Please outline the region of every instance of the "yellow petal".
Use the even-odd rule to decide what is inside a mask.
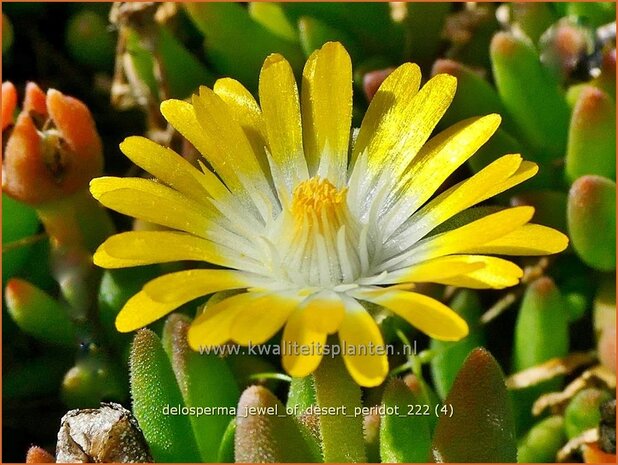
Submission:
[[[229,176],[237,177],[246,190],[249,196],[258,207],[262,208],[263,196],[267,196],[270,202],[275,201],[268,180],[260,165],[251,145],[247,139],[239,124],[235,121],[225,102],[209,88],[202,86],[199,91],[199,95],[194,95],[192,101],[197,120],[201,126],[205,136],[211,143],[210,152],[205,155],[217,173],[225,180]]]
[[[344,187],[348,157],[348,150],[352,111],[352,65],[348,53],[340,43],[328,42],[309,57],[303,71],[301,98],[304,148],[310,175],[319,174],[320,177],[328,179],[338,188]]]
[[[322,291],[322,292],[314,294],[301,303],[301,310],[306,326],[316,332],[332,334],[337,331],[343,319],[345,308],[343,303],[336,293],[331,291]]]
[[[499,289],[516,285],[523,276],[523,271],[520,267],[509,261],[495,257],[476,255],[461,255],[459,259],[468,261],[471,263],[481,263],[485,266],[481,268],[457,275],[452,276],[433,281],[441,284],[478,289],[484,289],[488,288]]]
[[[211,140],[207,137],[198,121],[192,104],[181,100],[171,99],[161,102],[160,109],[162,114],[168,122],[194,146],[202,155],[207,156],[213,149]],[[238,188],[238,179],[234,176],[230,176],[230,179],[224,178],[224,179],[229,188]]]
[[[186,160],[171,149],[163,147],[147,138],[137,136],[133,136],[125,139],[120,145],[120,149],[129,159],[152,175],[190,198],[199,202],[203,202],[209,193],[201,181],[205,176]]]
[[[226,104],[230,113],[234,120],[239,124],[252,147],[256,157],[264,173],[270,178],[270,169],[265,151],[267,144],[266,133],[262,116],[261,111],[253,95],[238,81],[231,78],[221,78],[216,81],[214,85],[213,90]]]
[[[133,231],[117,234],[110,237],[98,248],[93,257],[94,264],[106,268],[120,268],[151,264],[188,260],[204,261],[223,266],[230,266],[230,259],[225,258],[225,253],[221,254],[223,248],[210,241],[180,232],[166,231]]]
[[[545,226],[534,224],[526,224],[519,228],[494,240],[463,250],[461,252],[506,255],[520,255],[527,256],[544,255],[557,253],[566,249],[569,241],[567,236],[556,230]]]
[[[479,219],[458,228],[439,234],[434,235],[420,241],[407,252],[395,255],[375,268],[377,272],[392,269],[396,266],[400,268],[434,258],[472,250],[509,233],[522,226],[530,220],[534,213],[534,207],[522,206],[502,210]]]
[[[238,343],[243,345],[256,344],[261,344],[265,342],[277,332],[284,324],[294,309],[296,309],[302,300],[302,298],[296,295],[287,293],[264,293],[259,297],[247,303],[244,309],[240,311],[234,320],[230,329],[232,339]]]
[[[104,177],[93,179],[90,184],[90,190],[93,196],[103,205],[123,214],[171,228],[192,233],[203,237],[213,222],[208,220],[214,218],[214,213],[205,206],[197,203],[174,190],[156,182],[139,178],[125,178]]]
[[[493,134],[499,126],[501,119],[498,114],[491,114],[486,116],[467,119],[456,124],[443,131],[428,141],[421,149],[403,178],[398,188],[402,190],[402,197],[398,208],[411,214],[427,201],[450,175],[477,151]],[[395,225],[394,229],[399,225]]]
[[[228,154],[221,155],[219,142],[217,138],[205,132],[197,118],[194,106],[190,103],[179,100],[170,99],[161,103],[161,112],[167,121],[180,133],[210,162],[217,173],[225,183],[227,187],[239,197],[245,205],[249,205],[252,201],[250,196],[242,182],[239,178],[232,165],[226,162]]]
[[[259,84],[259,98],[266,130],[270,153],[272,158],[271,171],[275,185],[280,196],[284,197],[289,196],[300,182],[308,178],[307,164],[304,156],[302,134],[300,108],[298,92],[293,72],[288,62],[280,54],[272,54],[266,58],[260,73]]]
[[[421,73],[418,65],[410,63],[404,63],[392,72],[384,81],[374,96],[364,117],[356,140],[352,154],[351,166],[355,163],[356,159],[364,152],[372,141],[378,130],[390,124],[394,124],[399,115],[405,108],[405,103],[411,101],[418,91],[421,79]]]
[[[497,184],[504,183],[516,172],[522,161],[521,156],[516,154],[514,155],[506,155],[493,162],[471,177],[455,185],[439,195],[428,203],[404,224],[408,226],[397,240],[401,242],[400,247],[406,248],[415,243],[445,221],[469,207],[473,206],[488,197],[487,192],[494,192]]]
[[[244,309],[246,305],[258,298],[262,294],[255,292],[245,292],[224,299],[213,304],[207,304],[205,310],[195,318],[188,331],[188,342],[192,349],[199,350],[203,347],[208,347],[220,345],[232,339],[230,330],[232,324],[239,313]]]
[[[304,377],[309,375],[319,366],[322,356],[327,337],[325,333],[314,331],[306,327],[302,310],[297,310],[292,313],[287,322],[284,329],[282,339],[282,364],[285,370],[293,377]]]
[[[388,273],[385,277],[375,284],[388,284],[414,282],[440,282],[445,279],[464,274],[483,268],[484,264],[480,261],[471,261],[464,259],[460,256],[453,256],[439,257],[422,262],[403,269]]]
[[[366,148],[368,156],[368,168],[373,176],[377,178],[386,168],[396,183],[426,141],[451,102],[455,92],[456,80],[452,75],[440,74],[428,81],[412,99],[404,99],[405,94],[394,94],[395,101],[391,109],[384,115],[377,129]]]
[[[146,326],[188,302],[205,295],[223,290],[243,288],[250,286],[243,273],[225,270],[189,270],[161,276],[147,283],[143,289],[128,300],[116,318],[116,328],[121,332],[128,332]]]
[[[514,173],[507,179],[496,184],[483,195],[479,201],[483,201],[509,189],[527,180],[536,175],[539,169],[538,164],[528,161],[523,161],[517,171]]]
[[[225,290],[244,288],[256,285],[257,281],[245,273],[232,270],[208,269],[196,269],[192,270],[185,270],[168,274],[155,279],[147,283],[141,291],[154,301],[166,304],[174,304],[182,301],[180,305],[201,296]]]
[[[468,334],[468,325],[458,314],[445,305],[430,297],[416,293],[398,290],[381,289],[377,291],[360,291],[354,294],[358,298],[368,301],[387,308],[407,321],[412,325],[431,337],[442,340],[455,341],[459,340]]]
[[[376,323],[369,313],[357,302],[353,299],[345,299],[346,313],[339,330],[339,338],[342,348],[344,362],[352,378],[361,386],[372,387],[380,385],[388,374],[388,361],[386,356],[384,342],[380,331]]]

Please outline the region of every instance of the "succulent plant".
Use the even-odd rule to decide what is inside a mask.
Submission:
[[[34,440],[47,447],[28,450],[27,462],[97,460],[183,462],[534,462],[615,460],[616,83],[614,2],[505,3],[248,3],[125,3],[106,5],[6,4],[3,13],[3,74],[19,85],[2,85],[3,177],[3,404],[11,416],[34,424],[39,414],[54,423],[42,435],[35,426],[17,427],[24,438],[6,456],[18,462]],[[258,78],[264,59],[276,52],[286,57],[295,78],[302,81],[304,62],[330,41],[342,43],[352,59],[354,102],[351,112],[352,128],[358,128],[372,100],[385,98],[379,88],[403,62],[418,62],[426,78],[445,73],[457,77],[457,92],[436,131],[477,115],[498,113],[503,122],[491,138],[439,187],[438,196],[508,153],[517,153],[540,166],[537,176],[430,231],[433,236],[510,207],[535,207],[533,222],[568,234],[569,249],[557,256],[516,260],[524,272],[518,285],[503,290],[459,289],[453,286],[417,283],[416,290],[449,306],[470,330],[467,336],[456,342],[427,338],[402,318],[370,305],[385,342],[397,350],[389,358],[391,370],[379,386],[360,387],[341,357],[325,357],[313,374],[291,378],[272,351],[278,339],[266,340],[259,355],[237,354],[229,343],[213,354],[193,350],[187,337],[193,319],[238,292],[232,289],[181,307],[167,318],[133,334],[119,334],[114,323],[124,304],[155,278],[188,271],[184,261],[101,271],[91,260],[96,248],[117,231],[164,232],[146,218],[130,222],[101,208],[87,191],[91,179],[105,174],[143,176],[139,165],[164,180],[167,152],[149,141],[150,159],[128,149],[139,166],[120,159],[115,139],[139,132],[180,154],[195,168],[199,155],[162,117],[158,106],[167,99],[189,99],[204,84],[229,105],[239,98],[238,89],[214,83],[229,76],[247,89],[238,108],[260,96]],[[94,435],[97,447],[70,448],[72,423]],[[62,27],[33,34],[55,7]],[[531,235],[519,239],[522,255],[532,255],[542,241]],[[111,431],[92,425],[100,415],[115,419]],[[244,132],[254,124],[239,111],[234,115]],[[32,414],[35,402],[51,405],[50,413]],[[50,430],[61,426],[57,452]],[[116,434],[121,428],[132,439],[129,447]],[[62,89],[44,91],[30,79]],[[352,144],[365,137],[352,130]],[[106,132],[117,125],[121,137]],[[25,87],[23,105],[17,97]],[[226,169],[215,166],[215,177]]]

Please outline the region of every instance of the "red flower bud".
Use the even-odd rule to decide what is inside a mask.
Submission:
[[[1,112],[2,132],[9,126],[13,123],[13,115],[16,105],[17,101],[17,97],[16,90],[13,84],[9,82],[4,82],[2,85],[2,114]]]
[[[3,192],[25,203],[37,205],[64,198],[86,187],[91,179],[101,174],[103,165],[101,141],[97,133],[91,113],[81,101],[51,89],[45,95],[35,83],[28,83],[23,108],[7,141],[3,156]],[[15,89],[11,83],[3,83],[2,119],[3,129],[10,125],[15,104]]]

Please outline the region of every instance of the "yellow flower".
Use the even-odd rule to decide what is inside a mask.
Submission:
[[[568,239],[558,231],[530,223],[533,207],[508,208],[483,216],[471,207],[534,176],[538,167],[515,154],[503,156],[478,173],[432,198],[439,186],[489,139],[501,121],[496,114],[465,120],[427,140],[453,98],[457,79],[445,74],[435,76],[419,90],[421,77],[418,65],[404,63],[386,79],[372,101],[357,134],[351,136],[352,94],[352,66],[346,50],[339,43],[328,43],[309,57],[303,72],[300,96],[290,64],[278,53],[266,58],[259,77],[259,104],[239,82],[228,78],[218,80],[212,90],[203,86],[190,102],[165,100],[160,107],[165,119],[205,156],[199,170],[171,150],[142,137],[128,137],[120,147],[131,160],[159,180],[106,177],[92,180],[91,193],[104,205],[119,212],[164,226],[172,230],[126,232],[110,237],[97,251],[93,260],[101,267],[114,268],[187,260],[207,262],[219,267],[174,272],[153,280],[128,301],[115,320],[119,331],[128,332],[149,324],[189,301],[217,292],[236,290],[212,301],[193,321],[188,336],[192,348],[222,344],[230,340],[243,345],[264,343],[283,327],[283,347],[316,347],[336,332],[343,347],[356,348],[343,355],[348,370],[359,385],[374,386],[383,382],[388,370],[387,356],[373,348],[384,345],[381,333],[368,307],[378,306],[398,315],[433,338],[458,341],[468,333],[466,322],[444,304],[411,290],[414,283],[429,282],[473,288],[502,288],[517,284],[523,272],[516,264],[492,255],[543,255],[564,250]],[[319,350],[284,350],[283,366],[292,376],[306,376],[318,367],[322,356]],[[466,209],[473,214],[438,233],[435,228]]]

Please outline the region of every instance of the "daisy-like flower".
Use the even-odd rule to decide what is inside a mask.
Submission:
[[[111,237],[98,248],[93,260],[101,267],[115,268],[185,260],[206,262],[218,268],[178,271],[154,279],[127,302],[116,319],[117,330],[127,332],[144,327],[191,300],[232,289],[211,301],[192,323],[187,338],[194,349],[233,341],[242,345],[264,343],[283,327],[282,346],[299,350],[283,350],[283,367],[294,377],[309,375],[320,363],[322,351],[309,348],[324,346],[329,335],[338,334],[347,370],[358,384],[371,387],[382,383],[388,371],[387,358],[382,351],[360,349],[383,346],[382,335],[372,313],[377,307],[395,313],[431,337],[444,340],[460,340],[469,332],[465,321],[443,303],[413,291],[414,283],[430,282],[472,288],[503,288],[517,284],[523,273],[518,265],[493,255],[544,255],[564,250],[568,239],[553,229],[529,223],[534,211],[530,206],[488,211],[473,206],[534,176],[538,167],[515,154],[503,156],[478,173],[433,197],[442,183],[489,139],[501,121],[496,114],[465,120],[427,140],[453,98],[457,79],[441,73],[420,88],[421,75],[417,65],[404,63],[385,80],[374,97],[356,135],[351,137],[352,93],[352,66],[346,50],[339,43],[328,43],[309,57],[303,72],[300,94],[290,64],[277,53],[266,58],[259,78],[259,104],[239,82],[228,78],[217,80],[213,90],[203,86],[190,102],[169,99],[161,104],[162,115],[204,156],[197,169],[176,153],[142,137],[129,137],[120,146],[127,157],[157,179],[103,177],[91,181],[91,193],[104,205],[119,212],[169,228],[165,230],[124,232]]]

